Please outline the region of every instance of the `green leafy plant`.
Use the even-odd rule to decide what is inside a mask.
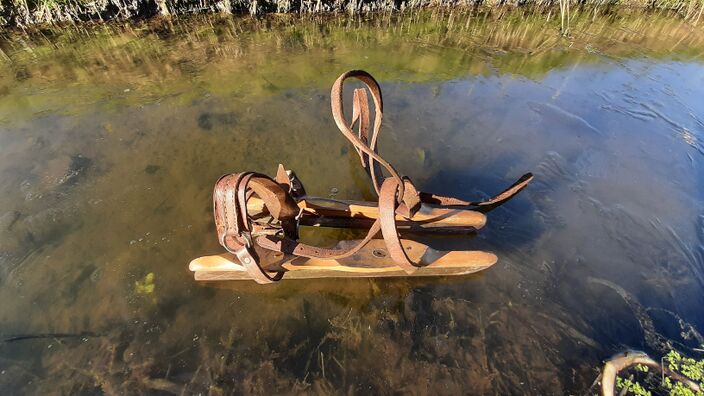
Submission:
[[[616,387],[620,390],[626,389],[626,392],[629,393],[640,396],[650,396],[653,394],[644,388],[641,384],[630,379],[625,379],[618,376],[616,382]]]
[[[640,396],[649,396],[653,394],[666,394],[672,396],[704,396],[704,359],[699,360],[684,356],[673,349],[661,360],[661,365],[644,355],[636,355],[635,359],[631,358],[631,363],[626,363],[621,366],[621,373],[617,375],[615,383],[617,389],[623,394],[628,394]],[[627,359],[627,357],[621,357],[610,361],[613,362],[618,359]],[[623,376],[631,372],[627,379]],[[640,361],[646,362],[641,365]]]

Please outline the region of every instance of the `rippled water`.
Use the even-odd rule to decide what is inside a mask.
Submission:
[[[555,15],[519,11],[481,14],[440,11],[365,18],[178,19],[173,21],[36,32],[29,37],[5,33],[0,42],[0,331],[0,389],[4,393],[298,393],[392,393],[551,394],[584,393],[596,377],[602,360],[629,347],[658,355],[672,347],[696,357],[704,329],[704,35],[679,19],[662,14],[579,12],[574,17],[571,38],[560,37]],[[518,197],[490,214],[488,227],[471,241],[431,240],[438,245],[459,243],[496,252],[500,263],[478,275],[452,278],[285,281],[265,288],[250,282],[198,284],[186,268],[192,257],[220,252],[211,218],[211,186],[222,173],[253,169],[272,174],[280,161],[296,171],[312,195],[374,199],[356,155],[336,129],[329,111],[329,87],[341,71],[363,67],[380,79],[385,99],[385,120],[380,145],[382,154],[424,189],[472,198],[494,193],[526,171],[533,171],[537,179]],[[331,241],[340,234],[323,230],[317,241]]]

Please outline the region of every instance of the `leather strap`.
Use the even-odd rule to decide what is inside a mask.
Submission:
[[[269,272],[263,270],[259,264],[258,259],[252,255],[252,250],[244,247],[235,251],[234,253],[240,262],[245,268],[249,275],[259,284],[266,284],[275,282],[281,280],[284,275],[284,271],[275,272],[271,276]]]
[[[229,235],[234,237],[239,234],[237,222],[238,222],[236,199],[236,191],[235,186],[241,178],[242,174],[233,174],[229,175],[225,175],[219,178],[215,185],[213,193],[213,205],[214,217],[216,225],[216,229],[218,234],[218,240],[221,245],[226,246],[225,238]]]
[[[372,178],[375,190],[379,193],[379,183],[374,164],[375,161],[388,171],[401,185],[400,197],[403,197],[404,190],[402,179],[398,172],[393,167],[393,166],[376,153],[376,143],[380,129],[383,115],[383,102],[380,88],[377,82],[369,73],[359,70],[353,70],[342,74],[335,82],[331,90],[331,104],[332,114],[336,124],[342,133],[353,145],[358,152],[366,154],[369,158],[369,165],[368,169]],[[348,78],[356,78],[364,84],[371,94],[375,107],[375,113],[372,134],[368,142],[364,142],[357,134],[355,134],[350,123],[348,123],[344,115],[343,96],[343,83]],[[363,106],[362,101],[358,101],[358,106]]]
[[[332,259],[340,259],[351,256],[356,253],[380,232],[380,221],[377,219],[370,228],[366,236],[354,246],[348,248],[340,249],[323,248],[302,243],[288,237],[278,238],[271,236],[261,236],[256,239],[256,243],[263,248],[275,251],[302,257]]]
[[[285,168],[283,164],[279,164],[276,175],[275,179],[278,184],[289,193],[291,192],[291,182]]]
[[[419,193],[420,200],[425,203],[435,204],[445,206],[476,207],[473,209],[486,212],[501,205],[509,200],[529,184],[528,183],[535,177],[531,173],[527,173],[522,176],[513,184],[500,193],[489,199],[484,201],[466,201],[453,197],[444,196],[423,192]]]
[[[368,145],[369,113],[368,95],[364,89],[355,89],[353,92],[353,113],[351,127],[354,127],[355,123],[359,121],[358,132],[358,137],[364,144]],[[364,168],[367,168],[368,156],[359,149],[358,147],[354,146],[360,157],[361,163]]]
[[[394,179],[388,178],[383,181],[380,193],[379,208],[379,217],[381,224],[381,230],[389,255],[399,267],[409,274],[415,272],[418,268],[420,264],[412,262],[405,252],[400,240],[396,223],[396,211],[397,205],[396,195],[400,188],[400,184]]]

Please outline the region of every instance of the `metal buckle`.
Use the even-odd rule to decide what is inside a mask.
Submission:
[[[250,247],[251,249],[253,245],[253,241],[252,236],[250,232],[244,232],[239,235],[245,240],[245,247],[249,249]]]
[[[294,218],[296,222],[296,226],[297,230],[300,225],[300,220],[304,211],[304,210],[301,206],[298,213]]]

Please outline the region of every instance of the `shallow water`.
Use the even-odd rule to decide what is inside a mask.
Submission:
[[[602,360],[625,349],[641,349],[658,356],[671,347],[696,357],[704,329],[704,35],[677,18],[659,14],[628,13],[600,14],[583,9],[575,15],[570,38],[560,37],[555,15],[515,11],[488,15],[438,11],[359,19],[342,17],[314,18],[224,19],[195,17],[159,22],[3,36],[0,45],[0,330],[0,389],[4,393],[361,393],[582,394],[591,386]],[[198,284],[186,268],[192,257],[220,252],[211,218],[211,186],[222,173],[252,170],[273,174],[279,161],[297,172],[311,195],[353,199],[375,199],[354,151],[336,129],[329,111],[329,87],[341,71],[364,68],[380,79],[386,102],[380,152],[424,189],[471,198],[495,193],[528,170],[537,178],[520,196],[490,214],[488,227],[471,240],[431,239],[438,246],[454,244],[497,252],[500,263],[477,275],[453,278],[286,281],[266,287],[249,282]],[[306,235],[317,242],[332,241],[341,234],[324,230]]]

